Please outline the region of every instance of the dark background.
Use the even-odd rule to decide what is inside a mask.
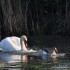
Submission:
[[[43,46],[42,45],[46,47],[53,47],[55,46],[61,48],[68,47],[69,49],[70,43],[69,45],[70,36],[69,38],[70,34],[70,0],[0,0],[0,40],[1,40],[6,37],[9,36],[17,36],[19,37],[24,34],[27,35],[29,41],[29,45],[33,46],[34,45],[39,45]],[[63,51],[65,51],[64,49]]]

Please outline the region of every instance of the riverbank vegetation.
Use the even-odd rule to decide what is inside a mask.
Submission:
[[[1,27],[0,31],[1,29],[0,33],[1,31],[0,35],[2,35],[2,39],[3,38],[7,36],[15,35],[19,36],[23,34],[25,34],[29,36],[30,35],[70,35],[70,23],[69,25],[70,21],[70,0],[0,0],[0,27]]]
[[[28,36],[28,38],[30,38],[29,44],[33,44],[31,43],[35,44],[35,43],[39,45],[39,43],[43,45],[47,42],[47,44],[45,45],[55,46],[55,43],[55,42],[59,40],[56,39],[60,39],[59,41],[61,41],[60,43],[62,44],[59,44],[59,42],[57,42],[58,44],[56,46],[69,46],[69,39],[64,37],[66,39],[63,39],[63,37],[61,38],[61,36],[65,36],[69,36],[70,34],[70,0],[0,0],[0,40],[8,36],[11,36],[16,35],[14,36],[19,36],[19,37],[24,34]],[[43,37],[44,37],[44,34],[46,38],[47,37],[49,38],[40,39]],[[39,39],[36,40],[36,37],[39,38]],[[31,37],[33,36],[37,36],[35,37]],[[60,35],[60,37],[57,36]],[[48,41],[48,42],[46,41],[47,39]],[[42,40],[43,42],[40,41]],[[40,38],[38,37],[42,37]],[[53,38],[55,39],[52,39]]]

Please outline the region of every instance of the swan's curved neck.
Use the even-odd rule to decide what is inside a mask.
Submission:
[[[21,51],[27,51],[27,49],[24,41],[21,37],[20,39],[21,49]]]

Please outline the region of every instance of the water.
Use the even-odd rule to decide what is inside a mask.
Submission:
[[[29,55],[30,56],[26,55],[22,55],[8,54],[10,53],[4,54],[5,53],[2,54],[1,52],[0,57],[0,70],[70,70],[70,57],[69,56],[65,56],[54,58],[49,57],[46,55],[42,56],[44,57],[39,56],[35,56],[31,55],[33,56]]]

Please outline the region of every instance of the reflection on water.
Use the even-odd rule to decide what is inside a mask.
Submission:
[[[70,58],[68,57],[59,57],[54,59],[50,57],[48,57],[47,55],[41,56],[43,57],[39,56],[28,56],[26,55],[22,56],[24,55],[20,55],[6,54],[0,54],[0,70],[70,70]]]

